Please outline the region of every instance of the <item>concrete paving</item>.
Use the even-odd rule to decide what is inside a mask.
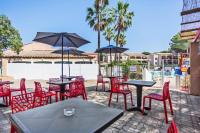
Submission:
[[[148,115],[144,116],[139,112],[131,112],[125,111],[123,116],[106,129],[103,133],[142,133],[166,133],[169,124],[166,124],[165,123],[164,113],[163,106],[162,102],[152,101],[152,111],[147,111]],[[192,96],[184,92],[177,91],[171,90],[170,92],[171,94],[174,112],[173,117],[170,113],[169,106],[168,106],[168,113],[169,123],[170,123],[173,118],[177,124],[180,133],[200,133],[200,96]],[[106,105],[108,104],[109,92],[105,92],[101,91],[101,87],[99,87],[99,91],[95,91],[95,81],[87,81],[86,83],[88,96],[88,100]],[[0,108],[0,133],[10,133],[10,126],[9,115],[11,112],[10,107],[4,108]],[[114,96],[111,105],[111,107],[115,108],[124,109],[123,100],[123,96],[120,96],[118,103],[116,101],[116,96]],[[157,88],[156,89],[152,87],[153,88],[144,88],[143,95],[146,95],[153,92],[160,93],[162,92],[161,89]],[[27,81],[27,87],[30,92],[34,86],[33,81]],[[131,87],[132,93],[134,98],[133,99],[134,104],[136,104],[136,91],[134,87]],[[16,87],[19,85],[19,81],[15,80],[17,81],[11,86]],[[48,87],[45,81],[41,81],[44,87]],[[131,107],[130,101],[128,96],[128,107]],[[107,88],[108,90],[108,85]]]

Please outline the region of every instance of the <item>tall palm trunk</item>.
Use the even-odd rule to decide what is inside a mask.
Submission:
[[[116,60],[116,58],[117,58],[117,70],[119,70],[119,61],[120,59],[119,58],[120,58],[120,54],[117,54],[115,53],[115,60]],[[116,40],[116,46],[118,46],[118,43],[119,43],[120,28],[119,27],[117,32],[117,38],[116,38],[117,40]],[[116,76],[120,76],[120,74]],[[118,58],[117,57],[118,57]]]
[[[100,48],[100,16],[98,12],[98,48]],[[98,67],[99,75],[101,75],[100,61],[100,54],[98,54]]]
[[[118,28],[116,41],[116,46],[118,46],[119,37],[120,33],[120,29]]]
[[[118,46],[118,42],[120,33],[120,29],[118,28],[116,41],[116,46]],[[117,58],[117,54],[115,52],[115,62]]]

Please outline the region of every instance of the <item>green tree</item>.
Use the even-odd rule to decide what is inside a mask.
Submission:
[[[150,55],[152,53],[145,51],[141,53],[145,55]]]
[[[186,40],[182,40],[181,37],[180,33],[178,33],[172,37],[170,45],[170,51],[175,51],[177,53],[183,53],[187,51],[189,44],[190,43]]]
[[[104,32],[103,34],[105,37],[105,39],[109,42],[109,46],[111,41],[114,37],[113,29],[111,27],[107,27]]]
[[[128,31],[127,30],[132,24],[132,19],[134,15],[134,14],[135,13],[131,12],[128,11],[129,5],[128,3],[125,3],[121,1],[118,1],[117,8],[118,9],[113,9],[115,12],[114,17],[116,21],[116,22],[115,26],[114,26],[117,33],[116,38],[116,46],[118,46],[120,34],[122,32]]]
[[[18,54],[19,54],[19,53],[22,49],[23,43],[22,45],[22,40],[18,31],[11,25],[11,21],[4,15],[0,15],[0,55],[2,55],[4,50],[8,49],[9,48],[14,51]]]
[[[124,33],[120,33],[118,37],[118,40],[117,45],[118,43],[120,47],[122,47],[127,43],[126,39],[126,35],[125,37]],[[117,40],[117,35],[115,38],[115,43]]]
[[[101,33],[99,32],[103,31],[108,24],[108,18],[105,17],[107,16],[106,11],[107,11],[106,7],[109,3],[109,0],[95,0],[94,6],[89,8],[87,8],[87,12],[86,21],[88,21],[89,26],[92,28],[96,31],[97,31],[98,35],[98,48],[100,48],[100,39]],[[101,73],[100,70],[100,56],[98,55],[99,72],[99,74]]]

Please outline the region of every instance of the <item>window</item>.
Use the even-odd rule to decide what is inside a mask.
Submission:
[[[72,62],[71,61],[67,62],[69,61],[63,61],[63,65],[64,64],[72,64]],[[62,62],[62,61],[56,61],[58,62],[54,62],[54,64],[61,64]]]
[[[50,61],[38,61],[34,62],[34,64],[52,64],[52,62]]]
[[[92,64],[92,62],[88,61],[79,61],[75,62],[75,64]]]
[[[29,61],[14,61],[10,63],[20,63],[31,64],[31,62]]]

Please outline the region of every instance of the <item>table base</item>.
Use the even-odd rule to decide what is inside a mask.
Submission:
[[[8,107],[8,106],[4,104],[0,104],[0,107]]]
[[[147,113],[145,112],[143,113],[141,108],[139,107],[135,107],[127,109],[127,111],[138,111],[142,113],[143,115],[147,115]]]

